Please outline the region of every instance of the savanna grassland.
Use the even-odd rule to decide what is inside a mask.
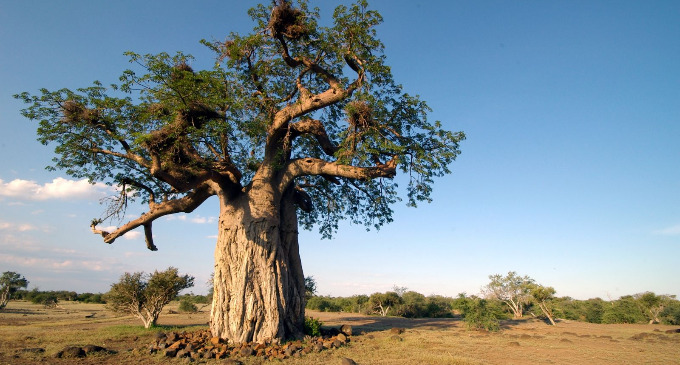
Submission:
[[[283,360],[265,360],[253,357],[235,358],[245,364],[341,364],[343,358],[351,358],[359,364],[649,364],[680,364],[680,333],[675,332],[678,326],[631,324],[597,324],[567,321],[561,321],[554,327],[535,319],[502,322],[500,332],[471,331],[467,329],[464,322],[458,319],[408,319],[397,317],[381,317],[347,313],[331,313],[307,311],[307,315],[321,320],[326,327],[338,327],[346,323],[354,327],[350,343],[343,347]],[[0,314],[0,364],[127,364],[196,363],[217,364],[226,361],[211,359],[168,359],[159,354],[144,353],[158,331],[194,331],[207,328],[209,310],[205,306],[197,313],[176,313],[178,304],[174,302],[165,309],[156,328],[146,331],[138,319],[109,312],[100,304],[61,302],[56,309],[21,301],[12,301]],[[81,359],[63,359],[54,357],[60,350],[69,345],[84,346],[89,344],[100,346],[115,353],[97,353]],[[395,334],[392,328],[404,328],[404,333]]]

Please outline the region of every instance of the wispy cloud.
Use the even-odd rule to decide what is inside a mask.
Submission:
[[[680,223],[676,225],[661,229],[653,232],[656,234],[669,236],[673,236],[680,235]]]
[[[39,229],[38,228],[30,224],[22,223],[12,223],[8,222],[0,221],[0,231],[13,231],[24,232],[31,231]]]
[[[213,223],[217,221],[217,217],[203,217],[199,215],[194,217],[190,218],[185,214],[180,215],[174,214],[176,215],[170,215],[166,217],[166,220],[172,221],[175,220],[184,221],[188,221],[192,223],[201,224],[209,224]]]
[[[6,197],[24,200],[36,200],[41,201],[53,199],[86,199],[101,198],[107,195],[107,191],[114,189],[102,183],[90,184],[86,179],[80,180],[70,180],[60,177],[42,185],[34,181],[30,180],[17,179],[7,182],[0,179],[0,197]]]

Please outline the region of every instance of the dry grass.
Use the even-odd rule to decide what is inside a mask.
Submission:
[[[310,312],[309,315],[320,319],[328,326],[338,327],[343,324],[352,324],[354,333],[350,345],[336,350],[310,354],[298,359],[269,361],[253,358],[244,360],[245,364],[275,363],[296,364],[340,364],[343,357],[351,358],[360,364],[634,364],[680,364],[680,333],[666,334],[665,330],[677,328],[663,325],[602,325],[574,322],[560,322],[555,328],[537,320],[513,321],[504,323],[502,331],[497,333],[468,331],[460,320],[452,319],[413,319],[368,317],[355,314]],[[58,309],[47,309],[25,302],[11,302],[0,316],[0,364],[70,364],[73,360],[53,358],[64,346],[93,344],[117,351],[115,355],[101,355],[78,360],[77,364],[136,364],[187,363],[186,359],[167,360],[159,355],[144,355],[132,349],[141,349],[150,343],[155,331],[205,329],[209,314],[207,310],[196,314],[168,314],[168,309],[177,311],[177,303],[171,304],[159,319],[160,330],[144,330],[140,321],[130,317],[116,315],[105,310],[103,305],[64,303]],[[21,350],[31,348],[44,348],[46,352],[35,354]],[[395,327],[405,328],[404,333],[396,335],[389,330]],[[215,360],[202,360],[208,364],[219,363]]]

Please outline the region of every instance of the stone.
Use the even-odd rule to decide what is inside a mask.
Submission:
[[[240,355],[245,357],[253,355],[254,352],[252,348],[248,346],[244,347],[239,351],[239,353]]]
[[[56,357],[61,358],[81,358],[86,356],[86,354],[84,350],[80,347],[74,346],[68,346],[63,349],[58,353]]]
[[[341,333],[336,336],[337,340],[341,341],[342,343],[346,343],[348,338],[347,337],[344,333]]]
[[[88,355],[92,353],[104,352],[108,352],[109,351],[105,348],[100,346],[90,344],[90,345],[83,346],[82,348],[85,352]]]
[[[215,346],[219,345],[221,341],[222,340],[218,337],[213,337],[210,339],[210,343]]]
[[[166,349],[164,352],[164,356],[167,357],[175,357],[177,354],[178,350],[176,349]]]
[[[343,342],[337,339],[335,339],[332,343],[333,347],[338,348],[342,346],[343,344]]]
[[[393,340],[399,342],[403,341],[403,338],[397,335],[394,335],[390,337]]]
[[[357,363],[353,360],[349,358],[342,358],[341,361],[341,365],[357,365]]]
[[[179,339],[179,335],[178,334],[174,332],[170,332],[166,337],[169,342],[174,342],[178,340]]]
[[[393,334],[401,334],[405,332],[405,329],[403,328],[395,327],[390,330],[390,332]]]
[[[313,345],[313,351],[317,352],[321,352],[322,351],[324,347],[322,343],[318,343],[318,342]]]
[[[515,341],[511,341],[513,342],[509,342],[508,345],[512,347],[518,347],[520,346],[519,342]]]
[[[350,325],[345,324],[340,327],[340,332],[348,336],[352,336],[352,326]]]
[[[184,347],[182,340],[178,340],[171,344],[168,348],[171,349],[176,349],[178,350]]]

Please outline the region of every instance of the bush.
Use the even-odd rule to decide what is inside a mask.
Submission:
[[[185,297],[180,300],[179,309],[178,307],[179,311],[186,312],[194,313],[198,311],[198,309],[196,305],[192,302],[190,298]]]
[[[343,308],[336,302],[336,298],[334,298],[323,296],[317,296],[310,298],[307,302],[306,308],[326,312],[340,312]]]
[[[305,317],[304,330],[305,334],[311,336],[316,337],[321,336],[321,327],[323,324],[321,321],[312,317]]]
[[[58,302],[58,298],[57,295],[51,292],[42,292],[30,298],[33,304],[39,304],[43,305],[47,308],[55,308]]]
[[[112,284],[110,291],[106,295],[107,307],[116,312],[131,314],[137,317],[143,321],[145,328],[153,327],[164,306],[176,297],[180,291],[193,286],[194,278],[188,275],[179,276],[177,268],[171,267],[162,272],[157,271],[149,275],[139,272],[131,274],[126,272],[117,283]]]
[[[625,296],[617,300],[612,302],[605,307],[603,316],[602,317],[602,323],[612,324],[613,323],[643,323],[647,321],[646,317],[637,304],[635,299],[631,296]]]
[[[493,303],[487,300],[474,297],[469,298],[461,295],[456,300],[456,307],[461,311],[468,329],[483,329],[489,331],[498,331],[500,328],[499,318],[503,317],[502,309]]]

